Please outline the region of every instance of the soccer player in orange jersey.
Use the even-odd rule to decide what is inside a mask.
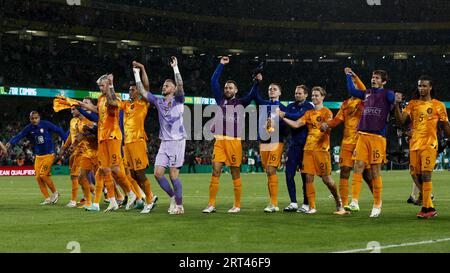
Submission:
[[[78,144],[75,139],[82,129],[81,122],[82,115],[80,113],[76,108],[72,108],[71,112],[72,112],[73,117],[70,121],[69,126],[69,134],[59,154],[62,155],[67,151],[71,154],[69,159],[69,163],[70,175],[72,183],[72,192],[71,199],[66,206],[69,207],[76,207],[77,203],[77,198],[78,186],[79,182],[78,177],[80,173],[80,162],[82,151],[82,146]]]
[[[336,211],[344,211],[339,197],[336,186],[331,176],[331,160],[329,151],[330,145],[330,139],[329,130],[322,132],[320,129],[321,124],[332,119],[332,112],[327,108],[323,106],[323,101],[326,95],[325,89],[319,86],[312,87],[312,94],[311,99],[316,109],[307,111],[303,117],[295,121],[286,118],[284,112],[278,110],[280,116],[286,124],[294,128],[298,128],[305,125],[308,125],[308,135],[304,149],[304,154],[302,172],[306,174],[306,189],[309,205],[309,210],[304,213],[313,214],[317,212],[316,208],[315,199],[314,176],[320,176],[334,197],[336,204]]]
[[[421,189],[423,200],[422,210],[417,214],[417,218],[428,219],[437,215],[431,198],[432,186],[431,176],[435,165],[438,147],[437,132],[437,128],[438,122],[443,123],[443,127],[447,136],[450,136],[450,126],[445,105],[441,102],[433,98],[433,82],[431,78],[427,76],[421,76],[418,81],[418,86],[419,98],[410,101],[406,108],[401,112],[399,104],[402,101],[396,100],[395,109],[395,115],[397,121],[400,125],[411,119],[412,129],[412,136],[409,143],[410,147],[410,170],[411,174],[416,180],[421,182]]]
[[[82,106],[91,111],[98,112],[98,153],[99,173],[107,189],[109,201],[109,205],[105,212],[117,210],[119,208],[114,193],[114,184],[112,180],[112,172],[117,179],[119,184],[124,187],[125,193],[128,193],[128,201],[126,207],[130,207],[136,199],[136,194],[132,191],[124,170],[121,166],[123,162],[121,152],[122,140],[123,136],[119,124],[119,112],[123,102],[116,96],[113,85],[113,74],[101,76],[97,81],[98,86],[102,93],[98,99],[97,107],[93,107],[87,104],[82,104]],[[91,206],[86,208],[88,211],[99,211],[99,204],[95,202]],[[96,190],[96,200],[98,200]]]
[[[354,206],[349,206],[348,182],[354,163],[352,159],[352,155],[356,146],[357,138],[358,138],[357,127],[360,120],[364,105],[361,99],[352,96],[343,102],[337,114],[333,120],[326,122],[321,125],[321,130],[325,131],[329,128],[333,128],[344,122],[344,130],[339,160],[340,168],[340,175],[339,192],[342,199],[342,204],[345,210],[336,212],[336,214],[346,214],[350,211],[358,211],[360,207]],[[352,184],[352,200],[358,200],[361,188],[361,183]],[[364,170],[363,177],[372,192],[372,187],[370,171],[367,168]],[[365,90],[366,88],[357,75],[350,70],[349,72],[352,73],[356,86],[361,90]]]
[[[149,213],[155,205],[158,197],[152,194],[150,182],[145,175],[145,171],[149,164],[147,153],[147,136],[144,127],[144,122],[150,105],[148,102],[141,98],[135,82],[131,82],[129,90],[130,100],[123,103],[124,117],[125,147],[124,148],[125,162],[131,173],[132,178],[136,180],[145,193],[146,197],[146,203],[141,213]],[[142,80],[144,88],[148,89],[149,84],[147,75],[144,66],[134,60],[133,67],[139,68],[142,74]]]
[[[374,200],[372,210],[369,217],[374,218],[380,216],[381,212],[382,202],[381,198],[382,194],[382,187],[381,168],[382,164],[386,162],[386,138],[387,118],[390,110],[395,100],[394,92],[384,87],[386,85],[388,78],[387,72],[383,70],[377,70],[373,71],[371,81],[371,89],[361,90],[356,88],[353,82],[353,74],[346,69],[347,86],[351,96],[354,96],[364,100],[364,107],[358,127],[358,138],[354,152],[352,157],[355,161],[354,168],[354,174],[352,180],[352,184],[362,182],[362,174],[367,166],[370,166],[372,175],[373,193]]]

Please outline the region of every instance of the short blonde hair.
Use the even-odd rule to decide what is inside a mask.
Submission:
[[[96,83],[98,84],[103,81],[106,81],[107,80],[107,76],[109,75],[105,74],[101,76],[97,79]]]
[[[323,97],[326,97],[327,93],[323,87],[319,86],[314,86],[311,90],[311,94],[313,91],[317,91],[320,92]]]

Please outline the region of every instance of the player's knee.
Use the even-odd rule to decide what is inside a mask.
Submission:
[[[350,172],[351,168],[347,167],[343,166],[345,167],[341,167],[340,172],[340,178],[343,179],[348,179],[350,175]]]
[[[431,180],[431,172],[423,172],[421,176],[423,182],[430,182]]]
[[[213,168],[212,173],[212,175],[216,177],[220,177],[221,170],[219,169]]]
[[[139,172],[134,172],[135,179],[139,182],[143,182],[147,179],[145,175],[145,172],[143,171],[137,171]]]
[[[43,180],[48,176],[45,174],[38,174],[37,177],[39,179]]]
[[[178,179],[178,173],[174,173],[170,172],[169,175],[170,180],[173,181],[177,179]]]

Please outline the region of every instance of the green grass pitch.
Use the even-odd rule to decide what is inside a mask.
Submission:
[[[149,215],[141,215],[138,210],[128,211],[122,209],[114,213],[88,212],[81,209],[64,207],[70,198],[70,182],[68,176],[53,176],[54,180],[62,197],[57,205],[45,206],[39,205],[43,198],[33,177],[0,177],[0,252],[70,252],[66,245],[73,240],[79,243],[81,252],[155,252],[161,253],[184,252],[212,253],[217,252],[246,253],[331,252],[366,248],[369,241],[378,241],[382,247],[381,252],[450,252],[450,240],[419,244],[382,248],[386,246],[450,238],[450,172],[433,172],[433,190],[438,217],[428,220],[420,220],[415,217],[420,207],[405,203],[411,188],[411,180],[407,171],[383,172],[383,209],[381,217],[376,219],[369,218],[372,201],[368,188],[363,184],[360,203],[361,212],[339,217],[332,214],[335,206],[325,185],[317,177],[315,181],[318,214],[306,215],[299,213],[285,213],[281,211],[289,202],[284,175],[279,173],[279,200],[280,212],[271,214],[264,213],[263,209],[269,202],[266,178],[264,174],[242,174],[243,189],[241,213],[234,215],[226,214],[233,203],[232,181],[229,174],[222,175],[217,200],[217,213],[204,215],[201,211],[207,205],[210,174],[182,174],[185,215],[167,215],[168,198],[151,175],[152,189],[159,197],[158,206]],[[334,180],[338,183],[338,174],[333,173]],[[297,176],[297,189],[302,187]],[[106,204],[101,202],[101,209],[106,208]]]

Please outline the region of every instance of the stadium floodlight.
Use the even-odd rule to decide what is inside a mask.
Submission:
[[[22,40],[32,40],[32,33],[27,31],[20,31],[19,34],[19,39]]]
[[[393,54],[393,58],[396,60],[404,60],[408,59],[408,54],[404,52],[396,52]]]
[[[181,47],[182,54],[189,55],[195,54],[194,53],[194,47],[188,46],[185,46]]]

